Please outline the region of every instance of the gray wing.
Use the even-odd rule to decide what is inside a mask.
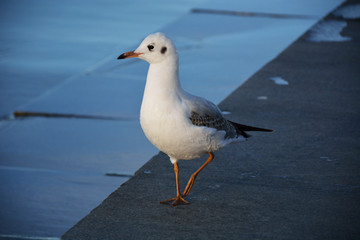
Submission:
[[[224,118],[221,112],[217,106],[211,102],[199,97],[192,96],[192,98],[186,101],[190,108],[190,115],[189,119],[190,119],[193,125],[200,126],[204,126],[217,129],[218,130],[222,130],[226,132],[225,138],[234,138],[238,136],[236,129],[231,123]]]

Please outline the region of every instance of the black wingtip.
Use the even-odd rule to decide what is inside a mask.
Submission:
[[[255,131],[270,132],[274,132],[274,130],[270,129],[268,129],[256,127],[249,126],[237,123],[230,121],[229,122],[236,127],[236,129],[242,133],[243,133],[247,131]],[[247,135],[246,132],[245,134]]]
[[[270,129],[258,128],[254,128],[259,130],[248,130],[251,131],[256,131],[269,132],[275,132],[275,130]]]

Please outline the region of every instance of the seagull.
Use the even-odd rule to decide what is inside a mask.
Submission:
[[[151,34],[145,38],[136,50],[121,54],[117,59],[125,59],[135,57],[146,61],[150,64],[149,66],[143,98],[140,113],[140,123],[144,133],[150,142],[160,150],[168,155],[172,164],[173,163],[176,182],[176,197],[159,202],[173,206],[189,204],[187,200],[184,199],[189,193],[194,184],[196,177],[214,158],[214,152],[219,149],[230,143],[242,141],[249,137],[246,131],[257,131],[272,132],[273,130],[249,126],[233,122],[225,119],[220,109],[213,103],[203,98],[191,94],[182,89],[180,82],[178,71],[178,55],[174,44],[167,36],[160,32]],[[183,193],[180,192],[179,181],[179,170],[178,161],[195,159],[208,154],[207,160],[199,169],[192,174]]]

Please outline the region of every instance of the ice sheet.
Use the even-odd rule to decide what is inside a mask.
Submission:
[[[84,216],[124,182],[129,178],[127,177],[114,177],[106,176],[106,173],[113,172],[120,173],[124,176],[133,174],[141,165],[152,157],[158,151],[150,144],[143,144],[146,140],[137,121],[123,121],[74,119],[32,118],[24,120],[15,120],[8,124],[6,128],[1,128],[0,141],[1,156],[0,165],[0,202],[1,206],[0,215],[0,234],[7,234],[29,236],[45,236],[50,237],[59,236]]]
[[[189,11],[190,8],[204,2],[204,0],[186,0],[179,2],[172,2],[161,0],[155,2],[136,0],[131,1],[127,0],[122,1],[110,0],[100,2],[95,0],[80,0],[76,1],[66,0],[59,2],[55,1],[39,0],[27,1],[16,0],[12,1],[1,1],[0,6],[0,101],[0,117],[6,115],[52,88],[97,65],[118,49],[124,49],[133,45],[135,41],[173,21]]]
[[[259,69],[277,55],[316,22],[316,18],[304,19],[266,19],[258,17],[248,18],[243,18],[235,16],[214,15],[207,15],[190,13],[173,22],[160,30],[173,38],[178,48],[180,60],[180,76],[183,87],[191,93],[205,97],[214,102],[218,103]],[[53,112],[55,108],[59,113],[77,113],[98,114],[110,116],[121,116],[128,114],[138,117],[142,94],[145,83],[148,64],[140,61],[120,61],[115,58],[122,53],[135,49],[142,38],[134,40],[134,46],[125,48],[96,67],[79,76],[74,80],[68,82],[48,94],[41,97],[19,109],[24,111]],[[212,29],[208,26],[218,26]],[[65,100],[63,96],[68,96]]]

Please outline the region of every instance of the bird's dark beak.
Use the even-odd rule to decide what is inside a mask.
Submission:
[[[128,58],[137,57],[142,54],[140,53],[136,53],[133,51],[129,51],[131,52],[127,52],[120,55],[117,59],[124,59]]]

